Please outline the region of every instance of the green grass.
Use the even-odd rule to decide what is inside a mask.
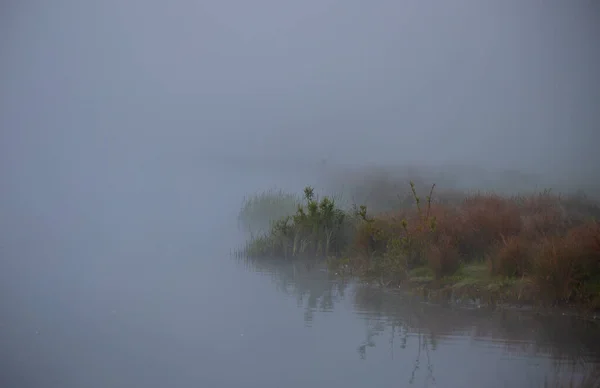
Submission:
[[[409,280],[414,281],[420,282],[425,281],[429,281],[433,280],[434,276],[434,275],[430,268],[426,267],[418,267],[409,271],[408,276]]]
[[[456,286],[468,285],[473,284],[489,282],[490,280],[489,271],[487,265],[484,263],[472,263],[465,265],[461,265],[457,271],[452,275],[445,277],[445,279],[451,282],[454,282]]]

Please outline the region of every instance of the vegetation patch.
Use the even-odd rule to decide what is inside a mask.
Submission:
[[[284,216],[271,223],[270,231],[251,238],[242,253],[251,257],[280,257],[284,258],[305,257],[339,257],[343,250],[348,244],[351,233],[350,228],[353,223],[348,214],[337,206],[335,199],[328,196],[320,198],[316,196],[312,187],[306,187],[304,191],[304,203],[297,203],[294,214]]]
[[[514,196],[491,193],[460,193],[453,191],[437,193],[435,185],[430,186],[424,199],[418,195],[417,185],[411,181],[409,193],[412,201],[408,202],[404,196],[397,196],[396,205],[373,214],[363,205],[355,205],[349,209],[343,209],[329,196],[318,198],[311,187],[305,188],[302,202],[291,196],[277,194],[278,201],[265,200],[270,196],[259,197],[245,204],[262,203],[243,207],[240,218],[262,220],[282,212],[277,220],[269,222],[269,228],[263,233],[251,237],[241,254],[254,257],[273,257],[285,259],[300,257],[324,257],[337,273],[357,276],[367,282],[389,287],[403,287],[429,295],[454,300],[475,300],[479,304],[517,303],[521,304],[574,305],[592,309],[600,309],[600,225],[597,220],[600,215],[600,208],[597,202],[580,194],[567,196],[557,195],[548,190],[539,193]],[[392,194],[384,192],[377,196],[392,202]],[[380,186],[384,191],[397,190],[395,185]]]

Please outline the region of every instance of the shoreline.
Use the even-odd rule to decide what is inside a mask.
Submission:
[[[339,265],[340,260],[335,258],[326,259],[311,257],[299,257],[287,260],[290,265],[298,265],[305,270],[328,274],[338,281],[353,283],[357,286],[372,289],[404,298],[411,299],[415,302],[424,303],[444,307],[449,307],[468,310],[479,310],[494,313],[506,311],[529,313],[556,316],[567,316],[595,324],[600,325],[600,308],[591,308],[585,305],[552,303],[548,303],[534,296],[534,289],[519,293],[524,285],[531,282],[527,279],[475,279],[471,278],[455,279],[449,278],[436,281],[430,278],[419,276],[410,277],[400,284],[383,284],[375,278],[367,279],[353,272],[349,267],[343,268]],[[238,259],[247,260],[265,265],[276,265],[283,262],[280,258],[268,257],[238,257]]]
[[[444,306],[451,306],[470,309],[486,309],[492,311],[499,311],[504,310],[566,315],[593,322],[600,322],[600,306],[592,306],[581,304],[548,302],[539,297],[530,279],[481,279],[471,278],[455,279],[449,278],[438,280],[420,276],[413,276],[398,284],[383,284],[377,279],[366,279],[355,273],[349,268],[342,268],[337,264],[338,259],[329,259],[326,265],[329,271],[337,277],[352,279],[363,285],[405,296],[416,297],[419,301]]]
[[[600,310],[600,222],[600,202],[580,194],[565,196],[546,190],[540,193],[523,195],[503,195],[492,193],[461,193],[451,189],[434,194],[435,184],[430,186],[410,181],[410,191],[398,196],[398,185],[373,180],[366,182],[367,186],[351,189],[350,194],[361,192],[377,193],[375,201],[388,207],[371,213],[366,205],[340,206],[334,197],[319,197],[309,185],[304,189],[304,198],[283,193],[267,193],[246,201],[239,215],[249,226],[268,219],[266,231],[258,235],[252,235],[238,255],[253,257],[268,257],[289,260],[302,257],[327,258],[327,264],[337,272],[394,289],[409,290],[426,298],[444,301],[476,300],[478,306],[521,305],[563,308],[593,315]],[[428,196],[421,198],[417,192],[425,189]]]

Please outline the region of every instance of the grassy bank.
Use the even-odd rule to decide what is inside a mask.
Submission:
[[[278,257],[287,259],[304,256],[326,257],[336,272],[355,276],[390,287],[403,287],[430,298],[458,300],[476,300],[482,304],[512,303],[527,304],[575,305],[592,309],[600,309],[600,225],[597,221],[600,216],[600,208],[596,202],[582,195],[559,196],[547,191],[536,194],[513,196],[490,193],[462,193],[455,191],[437,191],[434,185],[428,188],[426,197],[418,195],[424,186],[410,183],[409,202],[405,196],[397,195],[398,201],[388,206],[389,210],[371,214],[365,206],[355,206],[350,210],[340,208],[334,199],[327,197],[318,198],[310,186],[305,189],[303,200],[296,203],[295,211],[271,223],[269,230],[250,239],[242,253],[254,257]]]

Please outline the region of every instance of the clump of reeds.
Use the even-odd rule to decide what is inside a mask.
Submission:
[[[272,223],[284,217],[294,214],[298,206],[301,202],[301,198],[294,194],[285,192],[281,190],[273,189],[245,197],[238,215],[238,223],[244,230],[254,234],[259,234],[267,232],[270,228]]]
[[[347,214],[336,205],[335,199],[325,196],[320,199],[316,197],[312,187],[306,187],[304,191],[304,202],[297,204],[295,211],[292,215],[286,215],[271,223],[269,231],[259,236],[252,238],[248,243],[245,250],[246,254],[252,256],[292,257],[305,256],[321,256],[326,257],[339,255],[346,244]]]

